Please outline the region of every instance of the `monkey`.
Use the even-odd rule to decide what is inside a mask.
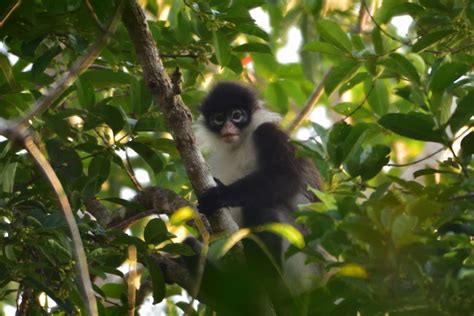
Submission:
[[[288,136],[279,126],[280,116],[266,109],[254,90],[238,82],[224,81],[217,84],[204,99],[200,107],[201,114],[195,128],[199,146],[209,154],[207,160],[217,184],[198,198],[198,209],[202,214],[208,215],[223,207],[229,207],[233,218],[240,228],[250,228],[269,223],[288,223],[296,226],[293,211],[297,210],[298,205],[315,201],[316,197],[307,190],[308,186],[321,189],[320,175],[309,159],[295,156],[295,148]],[[308,276],[303,273],[304,258],[292,258],[284,261],[284,254],[289,245],[283,239],[273,233],[259,233],[258,236],[269,250],[277,263],[289,277],[300,274],[300,280],[291,280],[291,284],[308,283]],[[271,269],[271,264],[255,244],[248,242],[243,246],[250,259],[250,267],[255,270],[255,277],[261,276],[272,281],[266,282],[269,288],[282,288],[279,284],[273,281],[279,277]],[[287,294],[277,293],[271,296],[286,296]],[[290,288],[290,292],[298,291]]]

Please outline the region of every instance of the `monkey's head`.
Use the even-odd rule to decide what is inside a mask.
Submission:
[[[258,108],[258,99],[253,91],[249,88],[237,83],[226,81],[216,85],[204,100],[200,109],[205,120],[205,124],[208,129],[219,136],[225,143],[235,143],[239,141],[242,136],[242,131],[248,126],[251,121],[253,112]]]

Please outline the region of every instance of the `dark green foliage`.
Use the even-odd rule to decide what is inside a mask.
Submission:
[[[334,67],[323,85],[325,93],[318,103],[330,114],[332,127],[323,129],[323,119],[309,127],[311,138],[298,144],[298,154],[312,158],[326,184],[326,192],[316,192],[321,201],[298,209],[299,221],[309,229],[304,241],[291,228],[276,225],[257,228],[286,237],[293,245],[288,255],[304,251],[309,261],[319,263],[324,271],[337,271],[296,302],[311,315],[470,315],[474,309],[474,223],[473,174],[474,134],[470,129],[474,112],[474,2],[470,0],[384,0],[368,19],[368,27],[358,34],[359,10],[371,6],[371,1],[304,1],[145,0],[149,26],[168,74],[179,67],[183,80],[181,96],[194,114],[203,97],[205,80],[251,80],[270,109],[285,115],[284,124],[299,112],[330,66]],[[135,187],[131,170],[147,172],[150,181],[141,185],[164,187],[192,201],[191,187],[174,142],[146,84],[126,29],[121,25],[90,68],[85,70],[48,110],[32,119],[30,128],[64,187],[76,216],[94,281],[112,275],[120,281],[95,287],[101,315],[125,315],[129,307],[126,275],[119,269],[127,259],[129,246],[137,247],[139,263],[143,264],[142,284],[149,284],[154,303],[163,302],[168,314],[175,315],[180,308],[190,314],[210,315],[213,304],[200,304],[197,309],[168,298],[182,292],[176,287],[165,285],[165,278],[155,259],[161,255],[190,256],[194,254],[189,246],[174,239],[183,227],[195,235],[199,232],[185,223],[192,218],[192,212],[181,218],[143,218],[134,223],[103,223],[91,216],[90,199],[95,197],[105,206],[107,215],[147,213],[154,209],[156,201],[120,197],[121,189]],[[30,294],[29,315],[78,313],[83,307],[77,287],[67,228],[53,193],[40,172],[14,141],[0,140],[0,301],[13,306]],[[18,60],[13,63],[2,49],[0,56],[0,117],[7,120],[20,119],[45,92],[100,35],[116,11],[118,1],[1,0],[0,5],[0,40]],[[275,56],[290,39],[292,26],[302,32],[301,61],[283,64]],[[226,303],[233,304],[232,296],[252,296],[254,292],[242,293],[252,282],[261,287],[259,277],[249,277],[236,285],[212,279]],[[400,15],[410,15],[415,21],[406,36],[399,36],[390,21]],[[268,13],[271,32],[258,27],[248,11],[257,7]],[[230,239],[211,241],[210,254],[215,264],[224,253]],[[35,299],[43,292],[58,305],[48,310]],[[432,142],[444,147],[444,154],[415,163],[438,149],[431,149]],[[316,249],[322,245],[338,262],[327,261]],[[136,301],[137,309],[143,301],[143,296]],[[226,280],[236,280],[232,272]]]

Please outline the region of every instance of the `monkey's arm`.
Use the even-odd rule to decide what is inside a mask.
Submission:
[[[213,188],[204,194],[199,200],[199,210],[205,214],[209,214],[222,207],[247,206],[253,206],[257,207],[262,206],[268,207],[286,202],[300,190],[301,186],[297,163],[294,153],[294,148],[288,141],[288,136],[275,125],[271,123],[264,123],[256,129],[253,136],[258,159],[258,170],[246,176],[227,186],[219,182],[217,187]]]

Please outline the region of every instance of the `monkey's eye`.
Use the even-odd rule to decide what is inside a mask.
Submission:
[[[231,113],[231,120],[235,123],[239,123],[245,120],[245,114],[242,110],[238,109],[237,110],[233,110]]]
[[[215,126],[223,125],[225,121],[225,118],[223,114],[222,113],[218,113],[211,116],[210,123]]]

